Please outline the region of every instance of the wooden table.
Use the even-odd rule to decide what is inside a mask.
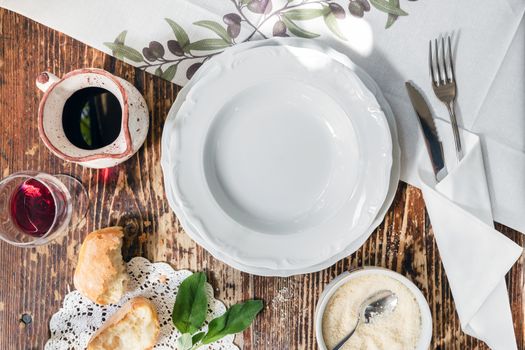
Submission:
[[[228,304],[251,298],[263,298],[267,306],[251,328],[237,338],[237,343],[246,349],[316,349],[313,318],[316,302],[325,285],[343,271],[366,265],[383,266],[404,274],[421,288],[430,305],[434,324],[432,349],[489,349],[484,344],[462,333],[446,277],[420,191],[401,182],[394,202],[383,223],[356,253],[321,272],[286,278],[265,278],[242,273],[218,261],[191,240],[183,231],[165,199],[160,162],[160,144],[162,127],[168,111],[181,88],[130,66],[64,35],[11,12],[0,9],[0,169],[2,178],[16,171],[29,169],[57,173],[69,173],[81,178],[89,192],[91,204],[86,224],[70,233],[57,243],[35,249],[22,249],[0,242],[0,349],[42,349],[49,335],[48,323],[51,316],[60,308],[63,298],[72,288],[72,279],[80,243],[89,231],[111,225],[123,225],[126,230],[124,255],[127,259],[140,255],[154,261],[167,261],[176,268],[206,271],[218,297]],[[42,94],[35,88],[34,79],[41,71],[48,70],[60,75],[79,67],[97,67],[105,69],[133,83],[144,95],[150,110],[150,132],[144,145],[134,157],[114,169],[96,171],[62,161],[50,153],[39,139],[36,120],[38,104]],[[525,350],[525,318],[524,260],[523,255],[507,276],[516,334],[520,350]],[[525,246],[525,236],[498,224],[497,229],[520,245]]]

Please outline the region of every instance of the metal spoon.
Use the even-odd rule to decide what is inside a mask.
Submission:
[[[375,293],[365,300],[361,305],[358,320],[356,326],[351,330],[349,334],[342,339],[332,350],[337,350],[341,348],[355,332],[358,326],[362,323],[370,323],[373,318],[388,311],[393,311],[397,305],[398,298],[391,290],[382,290]]]

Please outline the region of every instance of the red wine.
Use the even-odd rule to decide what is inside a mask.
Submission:
[[[33,179],[29,179],[16,188],[12,196],[10,208],[12,217],[15,224],[25,233],[36,237],[40,237],[46,234],[51,227],[55,218],[56,211],[56,207],[54,199],[49,189],[40,181]]]
[[[66,136],[71,143],[80,148],[90,150],[98,149],[106,146],[112,143],[119,135],[121,131],[122,111],[120,103],[116,96],[107,90],[99,87],[87,87],[79,90],[72,94],[66,101],[63,109],[62,118],[62,124]]]

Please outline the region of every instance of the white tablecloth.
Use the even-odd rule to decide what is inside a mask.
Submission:
[[[324,40],[348,55],[376,80],[394,109],[399,126],[402,151],[402,179],[417,186],[416,165],[418,153],[424,150],[416,122],[403,85],[405,80],[411,80],[423,89],[439,117],[448,120],[448,113],[431,91],[428,74],[427,60],[428,40],[446,32],[453,33],[456,56],[456,69],[459,87],[458,105],[460,125],[480,135],[483,147],[494,216],[495,220],[525,233],[525,182],[522,178],[525,174],[525,78],[525,25],[523,21],[525,0],[501,0],[481,2],[477,0],[443,0],[434,1],[401,2],[401,6],[409,15],[398,19],[389,29],[385,29],[387,14],[374,8],[361,19],[351,16],[347,11],[345,20],[337,20],[339,27],[348,40],[342,41],[333,34],[321,18],[294,21],[302,28],[321,36],[313,40]],[[178,0],[158,0],[131,3],[124,0],[67,1],[63,0],[34,1],[28,0],[0,0],[0,6],[13,10],[65,33],[101,50],[112,53],[106,42],[113,43],[119,34],[126,30],[125,43],[140,53],[152,41],[157,41],[164,45],[165,57],[170,57],[166,41],[176,39],[165,18],[170,18],[184,28],[191,42],[220,37],[208,28],[193,23],[209,19],[226,28],[222,15],[238,12],[231,0]],[[169,65],[162,65],[164,76],[181,85],[187,82],[187,69],[201,59],[187,59],[180,63],[175,75],[166,72]],[[254,29],[244,20],[235,43],[245,40]],[[256,25],[265,20],[263,15],[243,9],[249,21]],[[260,31],[266,36],[271,36],[276,16],[265,22]],[[144,63],[125,59],[129,63],[142,67],[153,73],[160,74],[156,66],[146,68]],[[300,5],[301,0],[295,0],[291,4],[299,4],[298,9],[319,8],[318,0],[309,5]],[[285,4],[286,0],[273,0],[272,12]],[[338,0],[342,8],[347,9],[348,1]],[[251,39],[260,39],[262,35],[257,32]],[[195,55],[211,53],[209,51],[197,51]]]

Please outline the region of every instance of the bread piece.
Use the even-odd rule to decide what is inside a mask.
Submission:
[[[116,303],[120,300],[126,289],[128,278],[126,267],[123,261],[121,252],[123,233],[122,227],[115,226],[103,229],[90,233],[85,239],[80,249],[79,257],[74,276],[74,283],[75,287],[80,293],[96,303],[104,305],[111,303]]]
[[[160,330],[157,313],[153,304],[145,298],[141,297],[137,297],[129,301],[103,324],[101,328],[96,332],[88,343],[87,350],[145,350],[153,348],[157,340]]]

